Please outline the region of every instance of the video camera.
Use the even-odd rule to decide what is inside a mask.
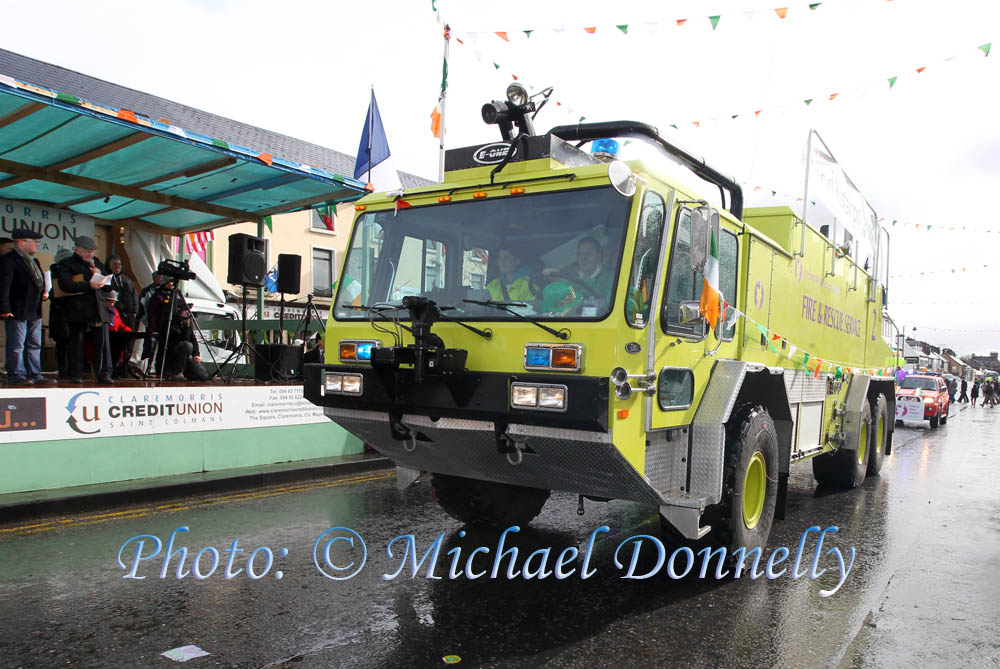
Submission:
[[[157,268],[157,273],[177,281],[184,280],[196,280],[196,274],[190,270],[188,261],[177,261],[168,259],[160,262]]]

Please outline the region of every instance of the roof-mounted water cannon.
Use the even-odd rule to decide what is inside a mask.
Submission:
[[[513,125],[516,125],[519,131],[518,135],[535,135],[532,120],[546,103],[553,89],[549,87],[532,96],[522,84],[513,81],[506,89],[507,101],[501,101],[495,100],[483,105],[481,112],[485,124],[495,124],[499,126],[504,140],[509,142],[512,138]],[[536,104],[535,98],[542,96],[541,103]]]

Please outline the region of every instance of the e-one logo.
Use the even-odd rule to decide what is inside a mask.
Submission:
[[[480,164],[494,164],[503,161],[511,150],[511,145],[502,142],[486,145],[480,148],[473,154],[473,161]],[[515,148],[511,157],[516,156],[517,150]]]

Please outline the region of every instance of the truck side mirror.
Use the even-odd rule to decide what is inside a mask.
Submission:
[[[719,212],[706,204],[695,209],[691,213],[690,267],[695,273],[703,273],[710,249],[712,232],[717,240],[719,236]]]
[[[700,301],[682,301],[679,306],[679,315],[678,319],[680,323],[685,325],[697,322],[703,320],[700,310]]]

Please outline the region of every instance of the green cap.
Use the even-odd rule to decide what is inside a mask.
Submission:
[[[572,283],[567,281],[557,281],[545,286],[539,308],[539,312],[560,316],[564,316],[581,303],[583,297],[577,294]]]

